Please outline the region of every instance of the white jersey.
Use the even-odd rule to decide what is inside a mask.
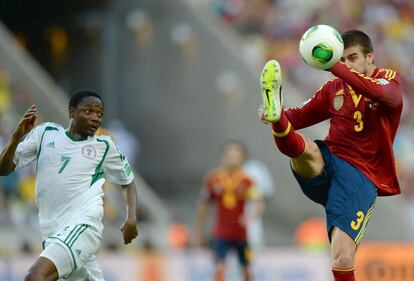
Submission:
[[[127,160],[119,151],[109,136],[91,136],[82,140],[76,140],[60,125],[53,123],[43,123],[32,130],[18,146],[15,153],[14,160],[17,169],[36,161],[36,202],[39,209],[39,218],[42,235],[44,239],[57,231],[64,225],[73,223],[93,225],[100,233],[103,228],[102,222],[103,212],[103,193],[102,186],[105,181],[105,177],[114,184],[125,185],[131,183],[134,177]]]

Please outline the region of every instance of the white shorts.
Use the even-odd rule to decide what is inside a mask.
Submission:
[[[103,276],[97,264],[95,255],[99,247],[101,240],[100,233],[92,227],[86,224],[78,224],[74,225],[69,225],[64,227],[55,234],[47,238],[44,242],[44,251],[39,255],[52,261],[56,267],[60,278],[59,280],[74,281],[82,281],[86,280],[95,281],[104,281]]]

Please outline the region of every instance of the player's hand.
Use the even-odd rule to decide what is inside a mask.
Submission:
[[[267,125],[269,125],[272,123],[268,121],[267,121],[264,116],[264,110],[263,105],[259,105],[258,112],[258,117],[261,122]]]
[[[135,219],[126,219],[126,220],[122,226],[121,228],[121,232],[123,233],[124,244],[128,244],[131,243],[132,240],[138,236],[138,234],[137,223]]]
[[[14,133],[16,137],[20,138],[22,137],[32,130],[37,117],[37,110],[36,105],[32,105],[25,113],[21,119]]]

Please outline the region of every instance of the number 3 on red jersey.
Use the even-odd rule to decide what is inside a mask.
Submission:
[[[361,112],[357,110],[357,111],[354,112],[353,118],[355,119],[356,123],[354,126],[354,130],[357,132],[359,132],[363,130],[363,126],[364,124],[362,120],[362,116],[363,117]]]

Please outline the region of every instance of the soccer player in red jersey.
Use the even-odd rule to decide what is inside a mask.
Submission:
[[[216,208],[216,213],[213,237],[214,235],[213,248],[215,255],[215,281],[224,281],[225,259],[229,251],[233,250],[237,252],[239,262],[242,268],[244,281],[248,281],[253,280],[249,268],[250,256],[250,252],[247,241],[246,224],[261,214],[263,210],[263,206],[258,189],[254,186],[253,182],[245,173],[242,169],[246,156],[246,148],[242,143],[235,141],[229,141],[222,146],[222,165],[210,171],[207,175],[204,182],[204,186],[201,193],[202,197],[198,205],[196,217],[196,226],[195,233],[198,245],[203,245],[203,230],[209,210],[210,203],[214,203]],[[252,200],[254,207],[252,213],[248,214],[245,210],[245,204],[247,200]]]
[[[399,194],[400,190],[396,175],[395,164],[392,146],[399,123],[403,104],[401,79],[395,70],[378,68],[374,64],[374,55],[370,37],[358,29],[343,32],[344,50],[341,60],[328,70],[337,77],[326,82],[314,95],[310,100],[295,108],[282,109],[280,65],[275,61],[269,61],[264,68],[261,79],[263,95],[268,95],[276,115],[270,119],[266,101],[259,109],[259,117],[264,123],[271,124],[275,142],[280,151],[291,158],[291,168],[304,194],[312,200],[324,206],[326,213],[328,232],[331,243],[332,271],[336,281],[354,281],[354,260],[357,249],[371,215],[377,196],[389,196]],[[295,131],[318,123],[330,118],[330,129],[324,141],[313,141]]]

